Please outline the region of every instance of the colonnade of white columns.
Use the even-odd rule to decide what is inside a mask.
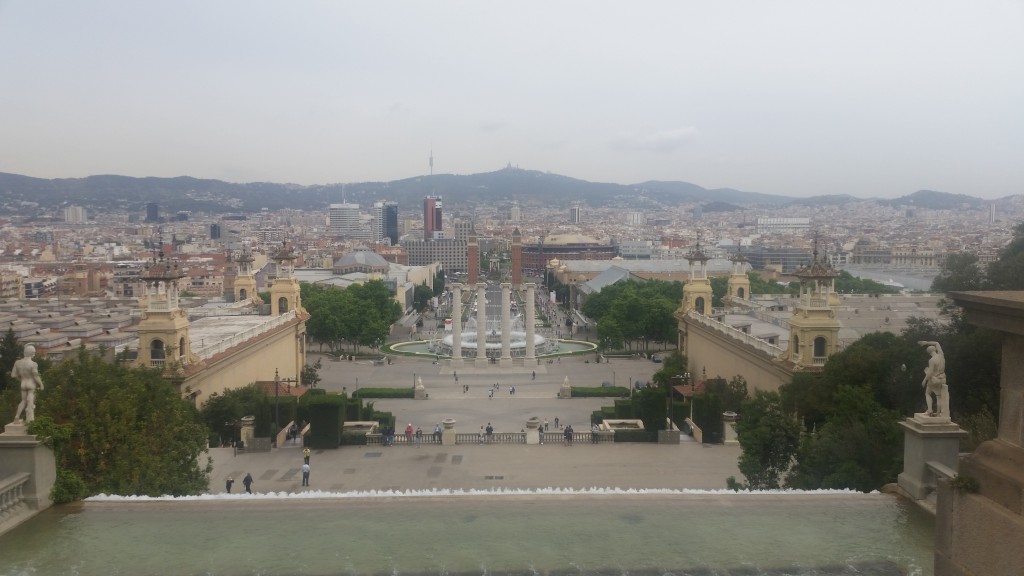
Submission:
[[[501,366],[511,366],[513,361],[511,353],[511,283],[501,283],[501,353],[498,361]],[[462,366],[464,362],[461,343],[462,327],[462,290],[468,286],[461,284],[452,284],[452,291],[452,366]],[[487,332],[486,293],[486,283],[479,283],[475,285],[477,292],[477,345],[475,365],[486,366],[488,362],[486,346]],[[535,301],[535,283],[527,283],[525,302],[525,362],[530,363],[536,360],[535,333],[536,310]]]

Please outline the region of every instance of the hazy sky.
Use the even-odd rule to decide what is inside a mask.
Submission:
[[[235,182],[268,181],[308,184],[401,179],[427,173],[432,149],[435,173],[469,174],[514,165],[583,179],[627,184],[650,180],[684,180],[704,186],[802,196],[837,193],[894,198],[924,188],[991,198],[1024,192],[1024,1],[896,1],[494,1],[138,1],[0,0],[0,171],[50,178],[109,174],[214,178]]]

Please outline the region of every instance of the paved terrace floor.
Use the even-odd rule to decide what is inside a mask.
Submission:
[[[251,472],[256,492],[296,492],[304,490],[352,491],[382,490],[544,488],[669,488],[724,489],[727,476],[740,476],[737,468],[738,446],[700,445],[685,439],[680,445],[579,443],[569,448],[559,442],[540,445],[480,445],[366,446],[314,451],[311,458],[311,482],[309,488],[301,487],[302,449],[295,443],[267,453],[234,454],[231,448],[211,449],[214,465],[210,492],[221,492],[229,475],[235,480],[233,492],[242,491],[241,478]],[[354,390],[356,386],[409,387],[420,377],[430,397],[425,400],[372,400],[377,408],[394,413],[401,428],[410,423],[430,436],[436,423],[451,416],[459,433],[471,433],[490,422],[497,432],[520,432],[531,415],[548,420],[553,433],[556,416],[561,425],[572,424],[577,431],[589,431],[590,414],[612,399],[557,399],[557,393],[565,377],[574,385],[595,386],[605,381],[628,386],[630,381],[646,382],[661,365],[646,360],[614,359],[609,363],[596,364],[590,355],[527,368],[490,366],[478,369],[468,366],[454,370],[445,363],[434,364],[429,360],[398,357],[392,365],[376,366],[370,361],[331,361],[325,355],[319,386],[330,391]],[[497,382],[500,386],[491,399],[486,392]],[[516,386],[516,395],[509,395],[509,386]]]

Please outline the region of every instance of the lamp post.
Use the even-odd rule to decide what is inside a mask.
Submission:
[[[274,433],[276,434],[279,429],[279,388],[280,380],[279,373],[277,368],[275,368],[275,377],[274,381],[275,385],[275,408]]]

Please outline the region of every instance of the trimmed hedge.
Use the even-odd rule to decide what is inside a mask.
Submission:
[[[337,395],[316,396],[310,400],[307,406],[310,420],[311,430],[306,439],[306,445],[311,448],[318,449],[336,449],[340,444],[343,419],[342,414],[347,399]]]
[[[587,398],[588,397],[609,397],[618,398],[629,397],[630,393],[628,388],[616,386],[610,387],[579,387],[573,386],[571,389],[573,397]]]
[[[390,399],[411,399],[415,397],[415,389],[411,388],[362,388],[352,393],[352,398],[367,398]]]
[[[658,441],[658,431],[646,429],[616,429],[614,436],[614,442],[618,443],[622,442],[655,443]]]

